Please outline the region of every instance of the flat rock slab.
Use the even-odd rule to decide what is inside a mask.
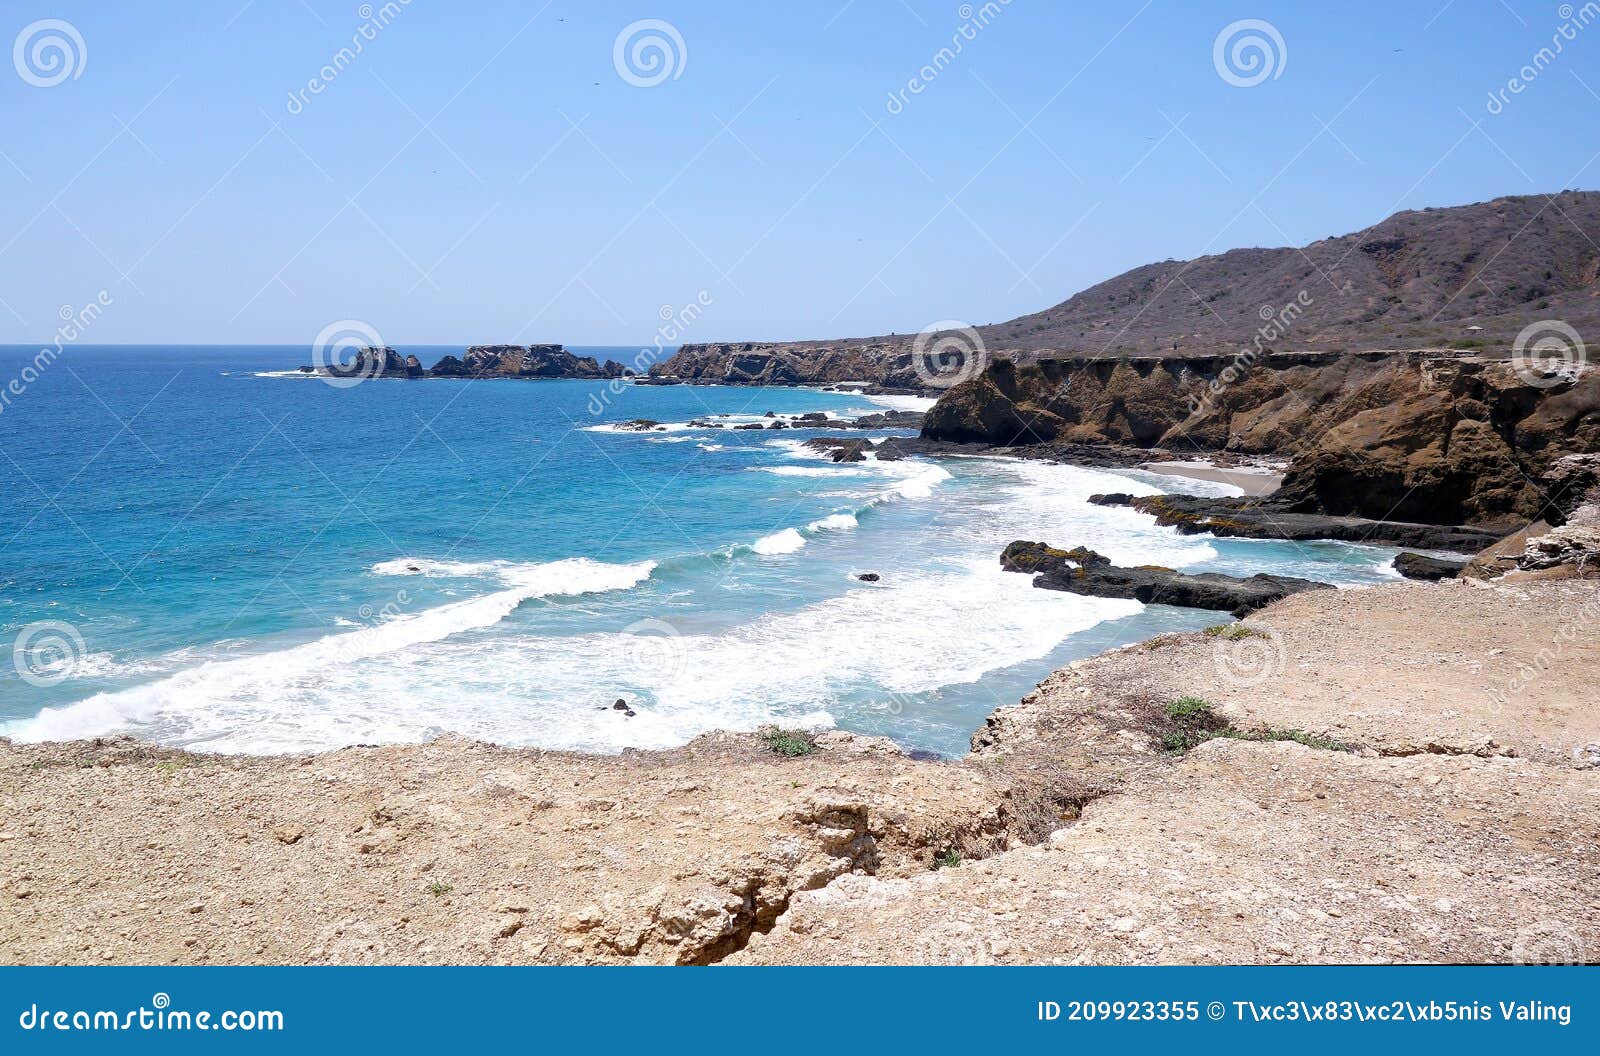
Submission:
[[[938,848],[965,842],[974,849],[999,840],[999,793],[975,770],[910,760],[885,741],[827,734],[828,749],[796,759],[779,759],[752,736],[710,735],[681,750],[610,757],[514,750],[449,738],[425,745],[351,749],[314,756],[259,758],[193,755],[122,740],[0,748],[0,964],[692,963],[713,958],[779,913],[793,893],[867,866],[886,873],[927,871]]]
[[[1124,493],[1092,495],[1089,501],[1099,505],[1128,507],[1155,516],[1158,524],[1175,528],[1183,534],[1209,533],[1216,536],[1301,541],[1331,540],[1475,554],[1503,538],[1504,532],[1471,527],[1427,524],[1297,512],[1265,500],[1214,498],[1180,495],[1135,496]]]
[[[1043,543],[1015,541],[1008,545],[999,559],[1007,571],[1035,574],[1033,586],[1097,597],[1132,599],[1144,603],[1226,611],[1240,617],[1297,592],[1316,589],[1332,589],[1330,584],[1293,577],[1259,574],[1245,578],[1216,573],[1189,574],[1157,566],[1118,567],[1104,556],[1082,547],[1064,551]]]
[[[1368,758],[1293,744],[1211,741],[1156,778],[1090,805],[1079,822],[1043,844],[911,879],[842,878],[823,890],[801,893],[771,933],[757,936],[728,963],[1107,964],[1580,960],[1600,946],[1600,773],[1547,767],[1523,760],[1458,757]]]

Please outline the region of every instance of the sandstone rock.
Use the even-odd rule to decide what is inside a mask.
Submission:
[[[1046,358],[1020,366],[1000,356],[981,374],[950,389],[924,417],[923,439],[1050,449],[1064,444],[1119,445],[1294,456],[1275,501],[1286,512],[1438,524],[1472,524],[1502,535],[1541,513],[1545,499],[1533,481],[1561,452],[1600,450],[1600,371],[1586,370],[1549,388],[1532,385],[1509,364],[1461,354],[1377,353],[1279,353],[1263,355],[1240,372],[1235,356]]]

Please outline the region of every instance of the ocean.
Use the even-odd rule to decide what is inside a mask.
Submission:
[[[906,746],[958,757],[989,711],[1016,701],[1056,666],[1122,643],[1226,621],[1226,615],[1042,591],[998,566],[1000,549],[1016,538],[1092,547],[1119,562],[1238,573],[1283,572],[1354,586],[1390,579],[1391,549],[1330,543],[1300,544],[1181,536],[1132,511],[1088,504],[1093,492],[1231,494],[1229,487],[1153,475],[972,457],[835,465],[800,445],[813,432],[689,428],[690,419],[722,414],[730,424],[818,410],[853,416],[917,402],[797,389],[639,386],[585,381],[372,380],[347,388],[292,373],[311,354],[295,347],[72,346],[41,372],[25,371],[37,347],[0,348],[0,728],[21,741],[125,734],[202,751],[276,753],[427,739],[446,732],[507,744],[598,752],[676,746],[707,730],[802,725],[887,735]],[[669,424],[667,431],[621,432],[614,425],[638,417]],[[573,348],[574,353],[630,361],[638,349]],[[429,363],[455,348],[399,348]]]

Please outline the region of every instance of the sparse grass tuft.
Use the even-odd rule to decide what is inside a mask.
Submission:
[[[934,857],[933,869],[958,867],[963,861],[960,851],[949,849],[937,853]]]
[[[1167,704],[1167,713],[1170,718],[1179,722],[1196,721],[1208,718],[1212,715],[1212,705],[1207,701],[1201,698],[1193,696],[1186,696]]]
[[[1354,746],[1337,740],[1312,734],[1298,729],[1285,729],[1270,727],[1261,727],[1251,730],[1243,731],[1230,727],[1217,732],[1217,736],[1250,741],[1290,741],[1321,750],[1344,752],[1354,751]]]
[[[436,881],[428,885],[427,890],[433,897],[438,898],[443,896],[453,891],[453,884]]]
[[[1238,623],[1218,625],[1205,628],[1202,633],[1207,637],[1220,638],[1230,641],[1234,641],[1254,637],[1268,637],[1266,634]]]
[[[762,732],[761,736],[767,748],[776,754],[788,758],[799,757],[813,753],[817,749],[814,743],[804,731],[786,730],[774,727]]]

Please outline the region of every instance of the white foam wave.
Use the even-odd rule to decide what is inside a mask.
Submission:
[[[192,712],[215,702],[253,701],[269,707],[275,698],[308,688],[327,673],[499,623],[525,601],[538,597],[577,595],[627,589],[649,578],[655,562],[619,565],[574,558],[537,565],[503,565],[501,577],[516,585],[494,593],[433,608],[354,631],[331,635],[282,650],[236,659],[211,661],[146,686],[96,695],[65,707],[47,709],[12,732],[15,739],[27,741],[79,738],[156,720],[169,712]]]
[[[767,473],[778,476],[816,478],[836,476],[860,476],[863,472],[857,469],[841,467],[837,468],[802,466],[766,466],[764,467],[748,467],[753,471]]]
[[[908,395],[872,395],[862,394],[865,399],[877,405],[895,410],[904,410],[924,412],[929,409],[937,402],[936,398]]]
[[[811,533],[855,529],[859,523],[857,516],[851,513],[836,513],[811,522],[807,526],[806,531]]]
[[[751,549],[754,553],[765,556],[776,556],[795,552],[806,545],[806,538],[795,528],[787,528],[780,531],[761,538],[751,545]]]

